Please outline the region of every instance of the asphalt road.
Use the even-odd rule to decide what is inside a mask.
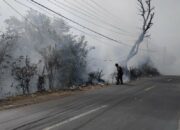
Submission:
[[[100,89],[95,91],[86,92],[78,95],[67,97],[67,98],[50,101],[43,103],[10,110],[0,111],[0,130],[180,130],[180,77],[172,76],[163,76],[165,77],[149,78],[143,79],[121,86],[114,86],[107,88]]]

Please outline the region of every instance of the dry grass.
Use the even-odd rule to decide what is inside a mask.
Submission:
[[[97,85],[95,86],[81,87],[77,89],[65,90],[61,90],[54,92],[50,92],[36,93],[26,96],[22,96],[10,97],[4,100],[0,100],[0,110],[9,109],[25,106],[33,104],[35,104],[48,101],[62,98],[73,95],[88,91],[90,91],[103,88],[106,87],[110,87],[106,85]]]

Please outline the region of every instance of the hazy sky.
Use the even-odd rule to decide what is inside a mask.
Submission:
[[[37,0],[37,1],[74,20],[96,31],[123,42],[127,44],[132,45],[139,34],[142,20],[138,13],[138,5],[136,0],[93,0],[98,3],[104,8],[111,13],[108,13],[99,8],[89,0],[57,0],[73,8],[79,7],[80,11],[85,13],[90,12],[86,16],[75,11],[67,12],[68,8],[64,7],[66,11],[45,0]],[[149,41],[149,46],[152,50],[156,50],[157,52],[150,54],[157,67],[161,70],[160,71],[166,74],[180,74],[180,69],[178,68],[180,65],[180,29],[179,25],[180,21],[180,0],[152,0],[155,7],[155,14],[154,25],[150,31],[151,37]],[[97,50],[100,60],[96,60],[98,57],[94,57],[97,62],[96,64],[102,63],[108,65],[123,59],[124,56],[126,55],[130,48],[122,45],[119,45],[113,42],[103,38],[98,37],[102,42],[92,39],[97,38],[96,36],[92,38],[92,37],[87,36],[89,43],[96,46]],[[4,26],[3,21],[10,16],[15,16],[21,19],[21,17],[4,3],[3,0],[0,0],[0,29],[3,29]],[[14,7],[23,14],[27,13],[26,12],[27,8],[23,7],[12,0],[6,0]],[[44,11],[26,0],[18,0],[25,4],[46,14],[49,15]],[[69,24],[87,32],[92,35],[94,34],[74,24],[70,23]],[[146,48],[147,44],[147,40],[142,44],[141,48]],[[140,51],[140,55],[138,59],[140,59],[144,53]],[[82,32],[80,33],[74,30],[74,33],[83,34]],[[52,17],[57,15],[50,13]],[[120,32],[120,29],[125,30]],[[110,28],[110,24],[112,25]]]

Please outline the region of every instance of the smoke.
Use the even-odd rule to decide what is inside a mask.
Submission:
[[[180,54],[178,48],[180,48],[179,39],[180,30],[176,28],[180,21],[180,17],[176,13],[180,11],[178,7],[180,3],[178,1],[174,2],[166,0],[162,2],[154,0],[152,4],[156,7],[155,11],[156,15],[154,19],[154,24],[150,31],[151,38],[148,43],[149,49],[147,46],[146,40],[142,40],[140,48],[145,50],[143,51],[139,50],[138,54],[129,61],[128,64],[129,67],[136,67],[139,65],[144,63],[149,56],[153,63],[154,67],[158,69],[162,74],[175,75],[180,75],[180,71],[178,68],[180,62],[179,57]],[[105,40],[101,42],[95,41],[88,37],[89,44],[93,45],[97,48],[91,53],[89,62],[90,62],[92,70],[103,69],[105,74],[105,77],[108,81],[110,78],[110,74],[114,72],[115,70],[114,64],[116,63],[123,64],[131,48],[126,47],[119,45],[117,45],[109,41]],[[103,2],[103,4],[107,9],[111,9],[111,12],[121,18],[120,23],[120,27],[124,27],[125,29],[129,30],[133,33],[137,31],[137,28],[140,29],[142,24],[142,20],[139,15],[137,7],[137,1],[129,1],[131,0],[124,1],[122,0],[114,1],[115,4],[111,4],[113,0],[104,1],[100,0],[96,2]],[[96,27],[95,29],[99,32],[101,32],[117,39],[124,41],[128,44],[133,46],[136,41],[128,42],[132,39],[128,37],[124,38],[123,36],[117,36],[109,33]],[[116,22],[109,18],[106,19],[116,25]],[[137,33],[137,38],[141,34]],[[166,51],[163,50],[166,45]],[[90,26],[90,25],[85,23],[85,25]],[[169,10],[166,9],[169,8]]]
[[[154,20],[154,25],[151,31],[151,37],[152,39],[149,43],[149,50],[155,50],[155,52],[141,51],[139,50],[138,54],[131,59],[128,63],[129,67],[133,66],[135,67],[145,62],[148,57],[150,57],[152,61],[154,66],[163,74],[172,75],[180,75],[180,69],[177,68],[180,66],[179,54],[180,55],[179,49],[180,47],[179,40],[180,42],[179,36],[180,32],[177,26],[180,22],[180,18],[177,14],[179,11],[179,1],[174,1],[164,0],[163,3],[159,1],[153,1],[156,8],[156,16]],[[10,29],[15,28],[16,32],[20,27],[21,32],[24,37],[20,38],[17,46],[14,47],[13,57],[17,57],[20,55],[30,55],[33,63],[38,63],[39,59],[42,59],[42,57],[39,53],[40,50],[48,46],[55,46],[56,42],[51,39],[55,36],[52,31],[50,36],[48,31],[48,22],[43,27],[41,23],[43,22],[41,17],[36,17],[28,16],[28,18],[33,23],[39,27],[40,31],[35,27],[27,22],[24,24],[21,23],[21,20],[11,19],[14,22],[9,21]],[[115,70],[114,64],[117,63],[123,65],[126,58],[131,48],[125,47],[111,42],[98,37],[102,42],[94,40],[90,37],[86,36],[89,46],[95,46],[96,49],[91,51],[88,56],[88,72],[95,71],[99,69],[103,69],[105,76],[103,77],[107,80],[111,79],[111,75]],[[115,0],[112,5],[112,0],[100,0],[96,2],[102,2],[104,7],[111,9],[110,11],[121,19],[116,18],[112,19],[106,16],[106,20],[115,25],[118,23],[113,20],[117,19],[121,22],[118,22],[119,27],[122,27],[130,32],[137,32],[142,21],[138,18],[137,1],[125,0]],[[111,37],[121,40],[128,44],[133,46],[135,42],[131,38],[113,34],[113,33],[104,30],[85,22],[80,20],[69,14],[63,12],[67,16],[74,19],[79,22],[101,33],[106,34]],[[9,16],[13,14],[17,16],[13,11],[7,11],[6,6],[1,6],[2,18],[3,20]],[[55,21],[53,25],[60,36],[64,29],[58,27],[61,22]],[[1,86],[11,86],[13,81],[10,79],[8,79],[7,84]],[[146,41],[143,41],[140,47],[146,50]],[[29,28],[28,32],[24,32],[24,28]],[[5,87],[6,93],[11,88]],[[78,34],[75,30],[71,29],[73,33]],[[47,4],[48,6],[54,9],[52,5]],[[22,9],[18,6],[16,6],[20,10]],[[139,36],[139,32],[136,36]],[[39,67],[40,72],[41,72],[40,68],[43,68]],[[16,26],[13,25],[16,23]],[[4,4],[0,2],[2,5]]]
[[[10,63],[12,64],[18,57],[22,56],[26,57],[27,55],[30,59],[32,64],[38,64],[38,75],[41,75],[45,64],[45,58],[43,54],[44,50],[48,56],[53,50],[53,56],[49,58],[56,58],[58,63],[63,63],[58,65],[62,69],[56,70],[58,71],[59,81],[62,80],[66,81],[61,83],[61,84],[65,83],[68,78],[74,78],[71,80],[80,80],[86,73],[85,66],[86,68],[86,56],[89,50],[86,44],[85,37],[80,37],[69,34],[70,27],[61,19],[51,19],[44,15],[38,13],[32,10],[28,11],[26,17],[28,18],[28,22],[26,19],[21,20],[14,17],[11,17],[5,21],[6,25],[6,34],[13,34],[18,36],[16,43],[14,40],[11,50],[8,54],[12,56]],[[11,95],[15,95],[18,93],[17,88],[17,83],[13,78],[11,74],[11,65],[5,74],[2,75],[1,82],[1,86],[4,86],[1,95],[5,95],[5,97]],[[33,79],[31,86],[31,92],[36,92],[37,81],[36,79]],[[45,51],[46,50],[50,50],[51,52]]]
[[[129,60],[131,60],[134,56],[138,54],[139,50],[139,47],[142,42],[143,42],[145,35],[144,31],[139,37],[138,39],[133,46],[128,55],[125,61],[125,66],[127,69],[127,64]]]

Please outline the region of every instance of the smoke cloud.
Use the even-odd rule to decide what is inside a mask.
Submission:
[[[178,68],[180,65],[180,50],[179,52],[180,44],[180,39],[179,35],[180,33],[180,29],[178,29],[178,25],[180,22],[180,7],[179,9],[180,1],[178,0],[174,0],[172,1],[168,0],[158,1],[154,0],[153,4],[156,8],[156,15],[154,21],[154,25],[149,33],[152,37],[149,40],[145,39],[139,47],[147,50],[147,51],[140,51],[127,65],[135,67],[145,62],[148,57],[150,57],[152,61],[154,66],[163,74],[170,75],[180,75],[180,69]],[[132,1],[133,0],[107,0],[105,1],[101,0],[97,0],[98,3],[102,3],[103,7],[109,10],[114,16],[109,16],[103,15],[95,10],[100,18],[109,22],[114,25],[121,27],[128,32],[122,35],[116,34],[93,25],[74,16],[60,9],[49,3],[45,3],[44,0],[38,0],[38,1],[55,10],[64,14],[64,15],[77,21],[80,23],[108,36],[128,44],[128,45],[133,46],[138,37],[141,33],[140,29],[142,21],[141,20],[137,9],[138,5],[136,0]],[[88,42],[88,45],[93,46],[96,48],[89,53],[88,58],[88,64],[89,72],[99,70],[97,69],[102,69],[105,74],[104,78],[111,81],[111,75],[115,70],[114,64],[117,63],[123,64],[124,58],[125,60],[131,48],[123,45],[117,44],[101,37],[94,37],[99,40],[96,40],[88,35],[87,35],[72,28],[70,33],[77,35],[85,35]],[[25,39],[20,39],[20,43],[14,53],[14,57],[18,57],[20,53],[31,55],[29,56],[32,57],[32,62],[36,63],[42,58],[38,51],[40,51],[36,48],[43,48],[51,43],[52,47],[56,43],[49,38],[47,38],[46,32],[49,30],[45,30],[41,33],[42,37],[40,34],[32,36],[31,39],[27,40],[32,31],[29,31]],[[1,30],[4,31],[6,27],[3,21],[11,16],[17,17],[20,19],[24,19],[18,15],[4,4],[3,1],[0,1],[0,16]],[[27,9],[21,6],[14,2],[10,3],[25,15]],[[31,19],[31,16],[29,16],[30,20],[36,21],[37,26],[42,26],[37,23],[41,23],[41,19],[37,18]],[[30,6],[44,13],[46,13],[33,5]],[[38,44],[37,45],[38,41],[43,41],[44,44]],[[7,86],[11,86],[11,78]],[[71,23],[68,23],[69,25],[79,27]],[[16,21],[12,22],[24,26]],[[99,24],[103,24],[98,21],[93,21]],[[151,50],[155,50],[155,52],[148,51],[148,49]],[[68,0],[68,1],[74,3],[74,1]],[[60,33],[62,30],[56,30]],[[26,27],[29,28],[35,28],[32,26],[30,27]],[[91,35],[95,35],[89,31]],[[41,28],[46,29],[46,26]],[[26,4],[30,5],[28,1]],[[54,17],[54,14],[50,15]]]

